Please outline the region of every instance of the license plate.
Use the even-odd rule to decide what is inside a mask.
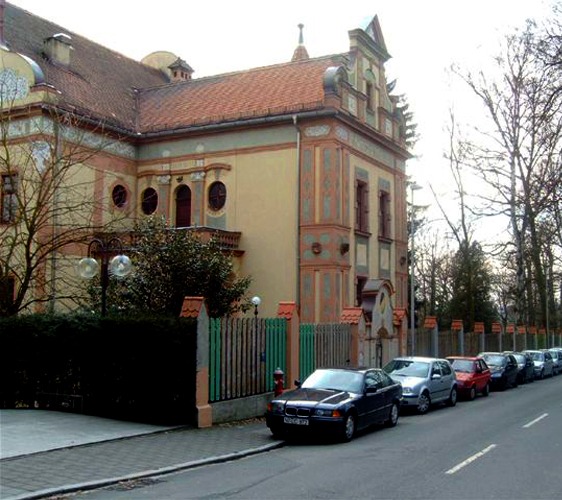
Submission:
[[[305,425],[305,426],[309,425],[309,421],[307,419],[292,417],[284,417],[284,423],[286,424],[301,425]]]

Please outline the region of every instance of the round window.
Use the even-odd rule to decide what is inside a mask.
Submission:
[[[122,185],[117,185],[113,188],[112,195],[112,199],[115,206],[121,208],[126,204],[127,200],[127,192],[126,188]]]
[[[226,189],[225,185],[221,182],[217,181],[210,185],[208,194],[209,200],[209,205],[211,209],[215,210],[219,210],[223,208],[226,202]]]
[[[156,190],[152,188],[148,188],[143,191],[141,204],[143,213],[149,215],[155,212],[158,204],[158,196]]]

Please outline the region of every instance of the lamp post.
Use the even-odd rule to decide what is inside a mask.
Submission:
[[[109,273],[122,278],[131,272],[132,266],[130,259],[123,252],[123,245],[121,240],[117,237],[113,237],[107,240],[95,238],[88,244],[88,256],[80,260],[78,264],[78,272],[81,277],[88,279],[92,278],[100,272],[101,298],[101,315],[105,317],[107,310],[107,289],[109,282]],[[94,256],[98,257],[102,265],[100,265]]]
[[[415,283],[414,271],[415,259],[415,227],[414,204],[414,191],[421,189],[421,187],[414,182],[410,182],[411,198],[410,222],[411,240],[410,272],[410,325],[411,347],[411,355],[415,355],[415,322],[414,318],[415,312],[415,295],[414,291]]]
[[[261,303],[261,298],[258,296],[254,296],[251,300],[251,301],[254,306],[254,316],[257,321],[258,311],[258,307]]]

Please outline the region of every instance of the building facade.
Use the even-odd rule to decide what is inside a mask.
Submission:
[[[281,301],[293,301],[298,305],[302,322],[337,322],[344,307],[366,304],[369,319],[388,336],[403,340],[408,292],[406,196],[407,126],[399,101],[386,80],[384,65],[390,57],[376,16],[365,26],[349,31],[349,52],[310,58],[303,42],[302,26],[293,56],[285,63],[197,79],[188,63],[173,53],[157,50],[138,63],[8,3],[2,6],[0,86],[4,121],[10,120],[10,142],[34,146],[33,161],[41,158],[39,143],[51,152],[59,117],[67,115],[62,150],[67,151],[80,135],[81,146],[91,152],[76,162],[75,173],[80,194],[95,201],[85,210],[92,229],[111,225],[124,231],[140,218],[155,214],[164,215],[175,228],[217,229],[235,252],[239,273],[252,276],[251,295],[261,296],[260,313],[274,316]],[[44,277],[73,274],[73,262],[84,255],[85,245],[69,243],[61,248],[57,258],[41,266]],[[24,167],[20,164],[17,171],[3,172],[2,200],[4,232],[10,226],[10,190]],[[57,279],[49,286],[35,286],[35,294],[48,293],[55,305],[71,278]],[[52,222],[54,233],[72,222],[69,215]],[[46,153],[41,161],[50,162],[53,157]]]

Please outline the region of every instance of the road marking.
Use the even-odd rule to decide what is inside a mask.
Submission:
[[[522,426],[524,427],[521,428],[528,428],[530,427],[541,420],[547,417],[549,413],[545,413],[528,423]]]
[[[481,457],[496,447],[496,444],[492,444],[481,451],[473,455],[467,459],[447,471],[446,470],[446,474],[453,474],[472,462]]]

